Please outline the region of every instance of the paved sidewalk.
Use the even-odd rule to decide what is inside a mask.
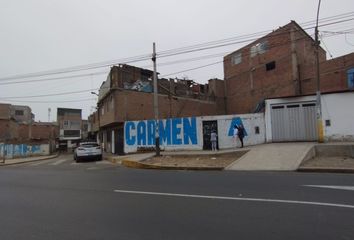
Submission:
[[[235,162],[227,167],[226,170],[233,170],[256,171],[296,171],[300,165],[305,156],[316,143],[306,143],[274,143],[258,145],[251,147],[251,150]]]
[[[19,164],[30,162],[40,161],[47,160],[55,158],[59,156],[58,152],[57,154],[50,155],[46,156],[36,156],[32,157],[22,158],[6,159],[5,164],[1,158],[0,160],[0,166],[5,166]]]

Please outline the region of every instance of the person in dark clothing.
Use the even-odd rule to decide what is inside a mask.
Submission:
[[[241,147],[242,149],[244,145],[243,141],[244,135],[245,131],[244,133],[244,129],[243,125],[239,125],[238,127],[237,125],[237,131],[238,129],[237,134],[239,139],[241,143]]]

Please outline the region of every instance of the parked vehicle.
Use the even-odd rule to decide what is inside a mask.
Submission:
[[[74,160],[77,162],[84,160],[88,160],[93,159],[98,160],[102,160],[102,150],[100,146],[100,145],[95,142],[83,142],[75,149],[74,154]]]

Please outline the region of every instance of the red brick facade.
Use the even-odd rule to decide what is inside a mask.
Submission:
[[[227,114],[242,113],[249,113],[254,112],[258,104],[267,98],[272,98],[290,96],[297,96],[315,93],[317,86],[314,76],[315,62],[314,53],[315,49],[313,40],[296,22],[292,22],[240,49],[224,57],[224,66],[225,84],[227,103]],[[319,55],[320,59],[321,83],[321,91],[327,92],[334,91],[348,90],[346,71],[354,66],[354,53],[331,60],[326,61],[326,52],[320,47]]]

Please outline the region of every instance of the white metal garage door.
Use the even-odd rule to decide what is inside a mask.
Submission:
[[[313,141],[317,140],[316,113],[316,106],[315,102],[303,102],[301,103],[295,103],[277,104],[271,105],[271,117],[272,139],[273,142],[291,141]]]

